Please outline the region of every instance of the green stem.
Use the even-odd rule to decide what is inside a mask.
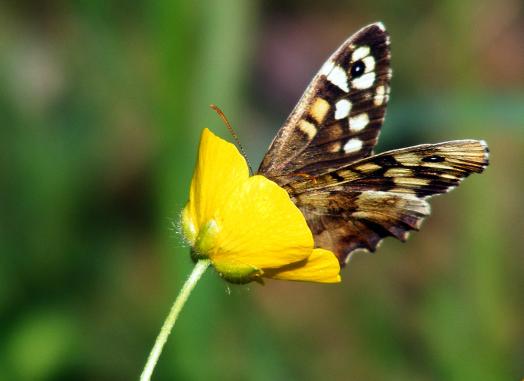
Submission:
[[[140,377],[140,381],[149,381],[163,348],[180,312],[196,284],[209,265],[211,260],[199,260],[196,264],[192,272],[184,284],[171,309],[162,327],[149,356],[143,371]]]

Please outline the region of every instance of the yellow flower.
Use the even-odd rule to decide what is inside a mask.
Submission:
[[[313,237],[302,214],[294,204],[285,190],[272,181],[260,175],[250,177],[247,163],[236,147],[205,129],[201,137],[198,158],[190,189],[189,201],[182,213],[182,224],[183,234],[191,246],[193,259],[209,259],[222,278],[233,283],[247,283],[251,281],[261,281],[261,277],[277,279],[331,283],[340,282],[340,268],[338,260],[332,252],[322,249],[314,249]]]

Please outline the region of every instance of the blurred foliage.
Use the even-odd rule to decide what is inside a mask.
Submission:
[[[177,216],[185,202],[201,129],[206,126],[225,137],[228,133],[208,105],[215,102],[222,107],[237,130],[253,163],[257,162],[317,68],[336,45],[361,26],[377,20],[384,21],[392,36],[394,77],[392,98],[379,149],[462,138],[485,138],[491,146],[492,163],[484,175],[473,177],[451,194],[433,201],[434,214],[406,245],[388,239],[376,255],[357,255],[343,273],[343,285],[331,286],[270,282],[265,286],[227,287],[212,271],[205,276],[186,307],[155,372],[155,380],[291,380],[518,380],[524,377],[524,244],[524,203],[521,198],[524,187],[524,4],[518,0],[442,1],[282,1],[246,2],[239,0],[197,2],[169,0],[147,1],[21,1],[0,2],[0,380],[136,380],[159,328],[191,265],[188,252],[175,232]]]

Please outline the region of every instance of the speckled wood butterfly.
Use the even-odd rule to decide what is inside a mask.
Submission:
[[[488,147],[484,141],[462,140],[420,145],[377,154],[373,153],[384,117],[389,95],[389,84],[391,77],[389,36],[381,22],[363,28],[342,44],[320,69],[272,143],[257,172],[285,187],[293,201],[303,213],[314,236],[315,246],[333,251],[343,266],[354,250],[361,249],[373,252],[384,237],[391,236],[405,242],[410,230],[418,230],[423,219],[431,213],[427,199],[431,196],[448,192],[471,173],[480,173],[488,164]]]

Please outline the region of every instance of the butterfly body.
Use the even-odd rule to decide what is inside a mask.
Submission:
[[[333,251],[343,265],[353,251],[360,249],[374,251],[383,238],[390,236],[405,241],[410,230],[418,230],[424,218],[431,212],[426,199],[430,196],[447,192],[472,172],[481,172],[488,165],[488,149],[484,141],[462,140],[415,146],[373,155],[373,149],[377,142],[389,97],[389,83],[391,78],[389,36],[380,22],[363,28],[340,46],[321,68],[273,141],[259,168],[258,172],[285,188],[293,201],[303,213],[315,239],[315,246]]]

